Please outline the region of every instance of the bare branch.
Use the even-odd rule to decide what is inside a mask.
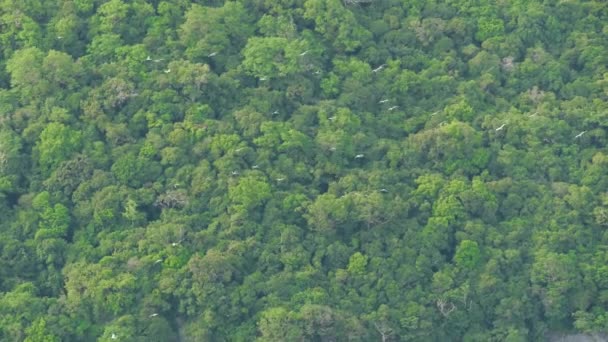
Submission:
[[[387,323],[384,321],[380,321],[382,322],[374,322],[374,325],[377,331],[381,334],[382,342],[387,342],[390,337],[393,333],[393,329],[389,327]]]
[[[442,315],[447,318],[451,312],[452,312],[457,308],[454,304],[450,302],[446,302],[446,300],[444,299],[438,299],[436,303],[437,306]]]

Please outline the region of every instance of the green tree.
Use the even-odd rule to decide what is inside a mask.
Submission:
[[[36,143],[36,148],[39,154],[39,162],[41,166],[48,170],[53,169],[62,162],[68,160],[69,157],[81,148],[82,141],[82,137],[81,133],[63,124],[54,122],[48,124],[42,131],[40,135],[40,140]]]
[[[260,341],[274,341],[297,340],[304,338],[302,328],[298,325],[296,320],[293,318],[293,313],[291,313],[284,308],[278,307],[270,308],[262,312],[261,316],[258,322],[258,327],[262,336],[257,339]]]
[[[252,18],[250,14],[240,2],[228,1],[221,7],[204,7],[194,3],[191,8],[185,13],[185,21],[179,31],[181,43],[186,47],[186,55],[196,60],[207,57],[214,53],[224,56],[228,56],[239,51],[253,31]],[[228,58],[223,64],[234,66],[233,58]]]
[[[30,47],[16,51],[11,58],[6,61],[6,68],[10,75],[11,86],[18,90],[21,95],[22,100],[26,103],[33,100],[39,99],[49,91],[51,86],[43,77],[42,68],[44,57],[44,52],[39,49],[34,47]]]
[[[305,9],[304,18],[314,21],[316,31],[323,35],[325,39],[332,43],[338,51],[351,52],[361,47],[362,43],[370,39],[372,34],[368,31],[357,22],[354,15],[348,10],[344,6],[342,2],[335,0],[307,0],[304,4]]]
[[[481,259],[480,255],[480,251],[477,242],[468,240],[463,240],[457,248],[454,257],[455,262],[458,266],[469,270],[473,269],[477,266]]]
[[[265,200],[269,199],[271,195],[271,186],[263,180],[257,179],[253,177],[241,177],[236,185],[229,187],[229,198],[234,202],[248,209],[252,209],[263,204]]]
[[[24,342],[33,342],[37,341],[44,342],[57,342],[61,340],[58,337],[49,332],[46,326],[46,323],[44,319],[39,319],[30,326],[26,331],[27,336],[24,340]]]

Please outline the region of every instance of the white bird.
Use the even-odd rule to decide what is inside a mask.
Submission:
[[[502,124],[501,126],[495,129],[495,131],[499,131],[503,129],[506,125],[507,124]]]
[[[61,36],[57,36],[57,40],[58,38],[60,40],[64,38]]]
[[[336,147],[332,146],[331,148],[330,146],[330,151],[336,151]]]
[[[387,109],[390,111],[392,111],[400,107],[398,106],[393,106]]]
[[[575,136],[575,139],[582,137],[582,135],[583,135],[588,131],[583,131],[581,132]]]
[[[166,69],[165,71],[164,69],[164,73],[169,73],[172,71],[170,69]]]
[[[320,72],[322,71],[318,70],[313,73],[317,75],[320,74],[322,73]]]
[[[385,193],[389,191],[385,188],[383,188],[379,190],[381,191],[379,192],[384,192]]]
[[[271,113],[274,115],[278,115],[279,113],[278,109],[277,111],[276,109],[275,111]]]
[[[230,173],[232,174],[230,175],[235,176],[239,174],[239,172],[235,170]]]
[[[165,59],[154,59],[153,61],[156,63],[158,63],[164,60]]]
[[[151,61],[152,59],[150,58],[152,57],[148,55],[146,59],[146,61]]]
[[[208,57],[212,57],[216,55],[217,55],[218,52],[212,52],[214,53],[210,53],[208,56]]]
[[[159,263],[163,261],[162,259],[159,259],[155,261],[155,264]]]
[[[237,148],[235,151],[235,152],[239,152],[244,149],[242,146],[241,148]]]
[[[381,65],[375,69],[374,69],[371,71],[375,73],[378,72],[383,69],[386,65],[387,64],[383,64]]]
[[[279,182],[283,181],[284,180],[286,179],[283,177],[275,179]]]
[[[267,79],[267,77],[262,77],[258,79],[261,81],[266,81]]]
[[[310,51],[308,50],[305,51],[301,53],[300,52],[300,56],[304,56]]]
[[[390,100],[386,99],[382,99],[384,100],[381,100],[377,103],[382,103],[380,104],[388,102]]]
[[[117,340],[117,335],[114,333],[111,334],[111,339],[115,340],[116,338]]]
[[[357,154],[355,157],[355,159],[359,159],[364,157],[364,154]]]
[[[252,169],[258,169],[259,167],[257,164],[255,165],[254,166],[253,164]]]
[[[328,120],[333,121],[337,118],[335,116],[331,116],[333,117],[328,118]]]
[[[181,243],[179,242],[174,242],[170,244],[174,247],[175,247],[179,245]]]
[[[150,315],[148,316],[150,317],[154,317],[158,316],[158,313],[154,313]]]

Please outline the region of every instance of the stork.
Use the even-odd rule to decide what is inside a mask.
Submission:
[[[382,70],[386,65],[387,64],[383,64],[381,65],[375,69],[372,70],[372,72],[376,73]]]
[[[587,131],[583,131],[581,132],[575,136],[575,139],[582,137]]]

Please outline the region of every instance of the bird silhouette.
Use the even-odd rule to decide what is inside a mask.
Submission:
[[[581,132],[575,136],[575,139],[582,137],[587,131],[583,131]]]
[[[383,64],[381,65],[375,69],[374,69],[371,71],[375,73],[381,71],[386,65],[387,64]]]

